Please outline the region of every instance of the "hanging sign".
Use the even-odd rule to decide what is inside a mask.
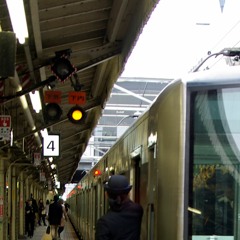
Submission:
[[[72,92],[69,92],[68,98],[69,104],[75,104],[82,105],[86,103],[86,92],[76,91]]]
[[[37,166],[41,165],[41,153],[34,153],[34,165]]]
[[[46,135],[43,139],[43,156],[51,157],[55,156],[59,156],[60,140],[60,135],[56,135],[50,134],[51,135]]]
[[[60,91],[54,91],[48,90],[50,91],[45,91],[44,94],[44,102],[47,103],[61,103],[61,98],[62,92]]]
[[[10,141],[11,137],[10,138],[11,134],[11,116],[9,115],[0,115],[0,141]]]
[[[40,174],[40,180],[41,182],[45,182],[46,181],[45,172],[41,171]]]
[[[52,183],[49,179],[48,181],[48,190],[51,191],[52,189]]]

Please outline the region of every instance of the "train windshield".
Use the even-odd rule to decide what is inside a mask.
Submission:
[[[189,216],[189,239],[198,240],[227,240],[240,239],[240,191],[239,191],[240,177],[240,88],[229,88],[193,93],[191,101],[192,105],[191,110],[191,123],[190,140],[191,144],[190,151],[190,174],[190,186],[188,210]]]

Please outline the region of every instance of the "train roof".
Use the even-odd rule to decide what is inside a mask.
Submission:
[[[189,74],[185,76],[181,79],[183,83],[184,83],[189,87],[207,87],[219,85],[220,86],[226,86],[232,84],[240,84],[240,66],[228,66],[216,69],[211,69],[203,71],[195,72]]]

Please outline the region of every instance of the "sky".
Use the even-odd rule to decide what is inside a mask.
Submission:
[[[219,51],[226,47],[240,46],[238,42],[240,41],[240,17],[239,13],[240,5],[240,0],[226,0],[222,11],[221,12],[220,1],[224,2],[223,0],[160,0],[144,29],[133,51],[126,64],[125,69],[121,76],[128,77],[175,78],[190,71],[201,59],[207,56],[208,51],[214,53]]]

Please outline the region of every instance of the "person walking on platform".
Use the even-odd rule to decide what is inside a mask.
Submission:
[[[63,199],[60,198],[58,201],[58,203],[62,206],[63,212],[63,214],[61,219],[61,223],[59,227],[58,228],[58,235],[59,239],[61,239],[60,236],[61,232],[64,230],[65,222],[67,222],[67,214],[64,204]]]
[[[32,204],[32,200],[30,198],[27,203],[25,208],[26,222],[26,229],[28,236],[28,237],[32,238],[34,233],[35,217],[35,213],[34,208]]]
[[[61,223],[61,219],[63,214],[63,210],[61,205],[58,202],[59,198],[58,195],[55,195],[54,198],[54,202],[49,205],[48,220],[51,227],[51,232],[53,240],[55,239],[56,240],[57,238],[58,231],[58,227]]]
[[[95,240],[138,240],[140,239],[141,221],[142,221],[143,209],[140,205],[130,200],[128,195],[132,187],[128,182],[127,178],[122,175],[113,175],[109,180],[104,186],[107,193],[110,209],[107,214],[98,219],[96,226]]]
[[[45,207],[46,213],[46,219],[48,219],[49,208],[50,202],[47,198]]]
[[[46,210],[42,199],[39,199],[38,208],[38,214],[39,220],[38,218],[38,223],[41,227],[41,220],[43,223],[45,227],[46,225],[45,219],[46,217]]]
[[[38,215],[37,217],[38,214],[38,207],[37,202],[34,198],[32,193],[31,192],[30,198],[32,202],[32,205],[34,210],[35,218],[35,226],[37,226],[37,221],[36,223],[37,220]]]

